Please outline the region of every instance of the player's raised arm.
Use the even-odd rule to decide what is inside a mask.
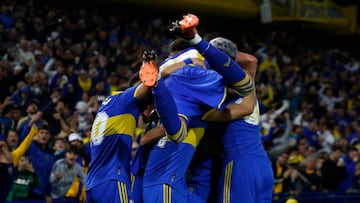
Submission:
[[[179,117],[176,107],[175,103],[170,93],[166,87],[163,80],[160,75],[158,67],[155,61],[156,56],[154,51],[145,51],[143,57],[143,63],[140,70],[139,75],[140,79],[144,86],[151,88],[154,99],[157,112],[158,112],[159,118],[165,129],[167,137],[171,140],[176,142],[180,142],[186,138],[187,132],[187,128],[185,119]]]
[[[181,37],[188,40],[205,58],[208,62],[211,68],[212,68],[220,74],[227,80],[228,84],[234,88],[237,94],[241,96],[245,96],[250,94],[254,88],[254,81],[235,61],[236,56],[237,52],[236,51],[226,54],[215,47],[201,37],[197,32],[196,28],[199,23],[198,17],[192,14],[187,14],[189,15],[184,15],[182,20],[174,22],[173,26],[170,30]],[[228,48],[234,50],[232,47],[223,47]]]

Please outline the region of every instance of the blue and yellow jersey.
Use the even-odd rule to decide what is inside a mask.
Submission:
[[[213,70],[209,69],[204,69],[200,66],[186,66],[176,71],[169,76],[165,80],[165,84],[172,96],[176,105],[178,113],[186,117],[195,116],[200,116],[212,108],[221,109],[224,107],[224,101],[227,95],[225,83],[223,79],[218,73]]]
[[[259,105],[257,100],[255,106],[253,113],[241,119],[236,120],[226,123],[223,134],[222,139],[223,137],[223,148],[225,156],[235,155],[239,158],[245,156],[267,156],[267,155],[262,145],[260,130],[260,120]],[[233,102],[240,103],[243,99],[239,99]]]
[[[125,182],[129,182],[130,167],[132,144],[132,137],[135,132],[135,130],[138,118],[139,110],[137,105],[138,101],[135,96],[136,92],[136,87],[132,87],[114,96],[108,97],[102,104],[93,123],[90,142],[91,154],[91,161],[89,165],[89,170],[87,175],[86,188],[88,190],[100,183],[109,180],[119,180]]]
[[[143,186],[148,186],[160,184],[167,184],[176,187],[180,185],[185,186],[182,188],[186,188],[185,177],[186,172],[191,161],[196,148],[204,134],[204,130],[206,126],[205,122],[201,121],[201,117],[196,118],[192,117],[188,130],[188,134],[186,138],[180,143],[176,143],[170,140],[166,136],[157,142],[150,154],[145,171]]]
[[[162,61],[159,67],[160,71],[161,71],[166,67],[169,65],[179,62],[183,61],[190,58],[197,58],[202,60],[206,60],[205,59],[195,48],[188,48]],[[207,63],[208,62],[204,61],[207,66],[207,68],[209,68]]]
[[[159,141],[154,147],[150,155],[145,172],[143,186],[145,187],[160,184],[167,184],[174,187],[178,190],[182,188],[186,190],[180,192],[186,192],[187,188],[185,180],[185,175],[194,154],[195,150],[204,134],[207,123],[200,118],[211,108],[222,109],[226,94],[225,82],[218,73],[210,69],[203,69],[202,67],[194,65],[195,66],[185,66],[173,73],[164,80],[165,84],[173,98],[179,115],[183,117],[188,124],[188,133],[185,139],[179,143],[174,142],[165,137]]]

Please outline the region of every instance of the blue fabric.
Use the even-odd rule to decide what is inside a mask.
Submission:
[[[12,17],[7,15],[0,15],[0,20],[4,26],[4,27],[6,30],[13,27],[14,23],[14,21]]]
[[[266,157],[249,157],[245,158],[236,160],[224,160],[224,164],[220,179],[219,190],[219,202],[238,202],[239,199],[241,202],[252,203],[272,203],[272,191],[274,183],[273,171],[270,165],[270,160]],[[230,178],[230,181],[229,181],[225,178]],[[230,201],[224,201],[224,199],[228,200]],[[227,190],[230,193],[226,193]]]
[[[134,131],[138,117],[139,110],[137,106],[138,105],[138,101],[135,96],[136,87],[134,86],[119,94],[109,97],[103,102],[93,123],[93,128],[97,128],[97,131],[93,131],[90,143],[91,153],[91,159],[87,176],[86,185],[87,190],[107,180],[118,180],[127,184],[129,184],[131,153],[132,139],[131,134],[124,134],[127,132]]]
[[[176,105],[170,93],[166,87],[163,80],[161,79],[160,79],[157,86],[152,88],[153,96],[154,96],[155,104],[160,120],[162,123],[167,133],[171,135],[175,135],[176,133],[180,131],[181,125],[181,121],[179,117],[177,112]]]
[[[13,164],[8,164],[0,163],[0,201],[1,203],[6,201],[7,196],[11,188],[12,183],[14,180],[14,169]]]
[[[49,179],[53,163],[54,163],[55,159],[55,157],[50,149],[43,149],[43,146],[39,145],[36,141],[33,141],[28,151],[31,157],[32,163],[35,171],[39,178],[40,182],[39,186],[35,187],[34,189],[34,193],[38,195],[50,195],[50,188],[51,190]]]
[[[167,185],[155,185],[157,186],[145,187],[143,189],[143,193],[144,203],[196,203],[205,203],[204,201],[192,193],[186,193],[180,192],[175,188],[173,188]],[[163,191],[166,190],[168,191]]]
[[[128,193],[130,187],[129,183],[125,183],[118,181],[113,180],[109,180],[97,185],[90,190],[86,191],[86,202],[89,203],[129,203],[129,198],[133,198]]]

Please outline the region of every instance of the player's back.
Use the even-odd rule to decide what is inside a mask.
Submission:
[[[132,141],[132,135],[134,134],[139,112],[137,105],[137,99],[133,96],[135,95],[136,87],[132,87],[117,95],[108,97],[102,104],[93,123],[91,135],[91,160],[87,177],[86,189],[90,189],[98,184],[111,179],[126,181],[129,179]]]
[[[221,76],[213,70],[205,69],[200,66],[192,65],[183,67],[173,73],[165,79],[165,83],[175,102],[178,113],[188,122],[188,135],[181,143],[175,143],[166,138],[161,139],[151,152],[145,173],[144,180],[144,187],[159,184],[168,184],[175,187],[181,185],[185,190],[187,187],[185,181],[185,175],[194,153],[195,149],[199,143],[204,133],[207,123],[201,119],[205,112],[213,108],[221,108],[226,94],[225,83]]]
[[[165,137],[159,141],[154,147],[150,154],[147,164],[144,177],[144,186],[149,186],[159,184],[167,184],[175,187],[181,185],[186,189],[185,176],[186,172],[190,163],[196,148],[200,141],[204,133],[204,130],[206,126],[206,123],[202,122],[200,117],[196,120],[193,116],[192,119],[191,125],[197,125],[197,127],[195,128],[188,127],[188,134],[186,138],[180,143],[176,143],[172,141]]]
[[[262,156],[266,157],[267,155],[262,145],[261,139],[260,128],[259,121],[260,123],[259,105],[257,100],[255,106],[253,113],[243,118],[228,122],[224,127],[224,133],[222,137],[223,147],[224,152],[225,156],[230,156],[235,153],[237,157],[254,156]],[[241,98],[234,102],[241,102]]]

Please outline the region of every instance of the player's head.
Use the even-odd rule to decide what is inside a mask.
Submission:
[[[187,40],[181,38],[177,38],[168,45],[168,48],[170,56],[177,54],[179,52],[191,47],[191,46]]]
[[[235,59],[237,54],[238,49],[237,48],[236,44],[230,40],[222,37],[216,37],[210,41],[211,46],[212,45],[218,49],[222,51],[228,55],[233,59]]]

